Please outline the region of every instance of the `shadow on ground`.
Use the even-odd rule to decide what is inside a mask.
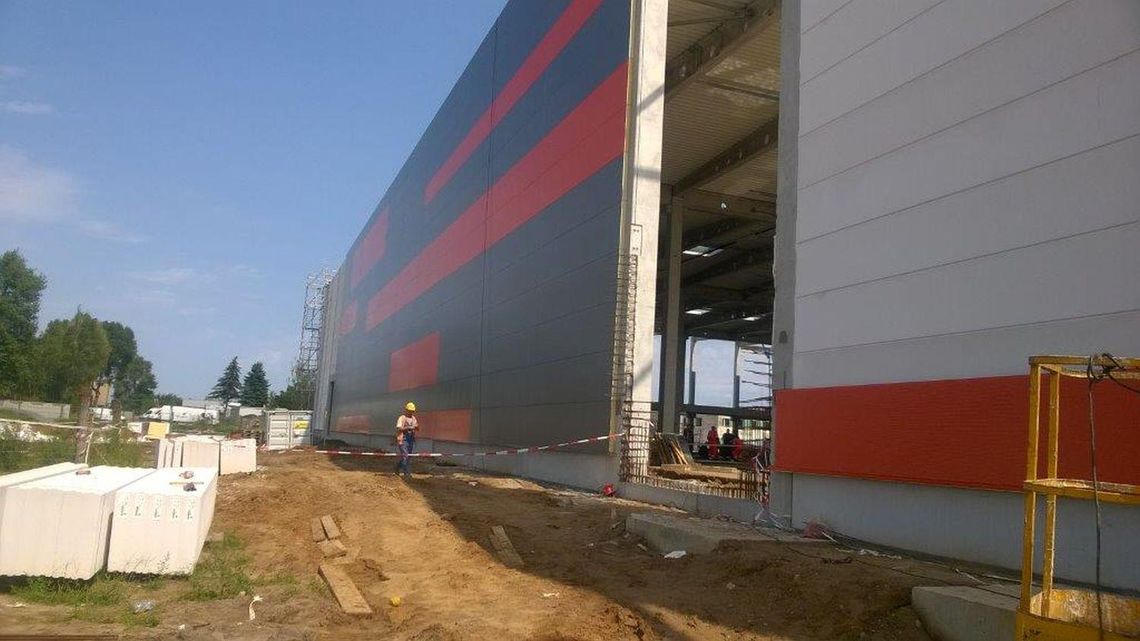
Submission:
[[[405,483],[466,540],[495,555],[489,536],[492,525],[502,525],[526,565],[520,571],[564,585],[590,590],[632,611],[633,617],[616,610],[611,615],[639,638],[841,639],[927,640],[909,606],[912,586],[965,582],[950,570],[913,560],[869,559],[832,545],[724,544],[712,554],[669,560],[645,548],[638,539],[624,532],[624,519],[630,512],[661,509],[643,504],[587,494],[415,460],[416,477]],[[331,464],[345,470],[378,473],[377,483],[394,483],[392,458],[331,457]]]

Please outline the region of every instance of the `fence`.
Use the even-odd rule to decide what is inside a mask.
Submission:
[[[5,400],[0,398],[0,409],[5,409],[26,414],[37,420],[48,422],[71,418],[71,406],[63,403],[52,403],[29,401]]]
[[[656,427],[648,413],[630,412],[625,415],[624,436],[621,442],[619,477],[623,481],[672,490],[739,499],[754,500],[766,506],[768,501],[768,472],[759,459],[750,459],[748,468],[741,470],[738,479],[701,480],[665,478],[651,464],[651,456],[656,437]]]

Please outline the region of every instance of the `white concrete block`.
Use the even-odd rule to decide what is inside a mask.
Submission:
[[[217,471],[214,467],[191,468],[172,468],[160,469],[152,474],[120,489],[115,496],[107,565],[108,571],[150,574],[189,574],[196,564],[212,523],[217,490]]]
[[[225,440],[220,443],[220,458],[219,471],[221,475],[240,473],[251,473],[256,470],[256,458],[257,444],[255,439],[238,439],[234,440]]]
[[[32,481],[57,475],[67,473],[86,468],[86,464],[70,463],[60,463],[0,476],[0,529],[4,520],[7,488]],[[0,535],[0,555],[3,555],[2,548],[5,540]]]
[[[186,467],[212,467],[218,470],[220,458],[220,439],[210,436],[190,435],[181,439],[182,449],[182,459],[181,464]]]
[[[5,516],[0,525],[0,539],[4,542],[0,552],[0,576],[45,576],[88,580],[104,567],[115,493],[120,488],[153,473],[151,469],[98,466],[93,468],[58,474],[8,487],[4,498]]]

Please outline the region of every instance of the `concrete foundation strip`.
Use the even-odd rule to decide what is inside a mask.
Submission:
[[[415,458],[475,457],[522,454],[534,451],[541,451],[608,440],[619,437],[619,434],[610,434],[561,443],[533,447],[515,448],[486,452],[462,453],[441,453],[435,452],[413,453],[408,456]],[[316,453],[330,455],[351,456],[388,457],[401,457],[400,453],[394,452],[357,451],[349,450],[328,450],[316,449]]]

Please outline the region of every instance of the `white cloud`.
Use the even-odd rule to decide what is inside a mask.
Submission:
[[[157,284],[168,285],[175,285],[202,278],[200,273],[193,268],[179,267],[172,268],[140,272],[133,272],[129,275],[135,279]]]
[[[7,101],[0,104],[0,110],[10,113],[24,115],[47,115],[54,112],[54,107],[47,103],[28,101]]]
[[[76,180],[68,173],[37,165],[21,152],[11,147],[0,145],[0,220],[51,221],[69,213],[74,209],[77,191]]]
[[[97,239],[124,243],[135,244],[147,242],[148,238],[122,229],[113,223],[101,220],[88,219],[79,221],[78,227],[84,234]]]
[[[4,80],[22,77],[27,74],[24,68],[12,65],[0,65],[0,80]]]

